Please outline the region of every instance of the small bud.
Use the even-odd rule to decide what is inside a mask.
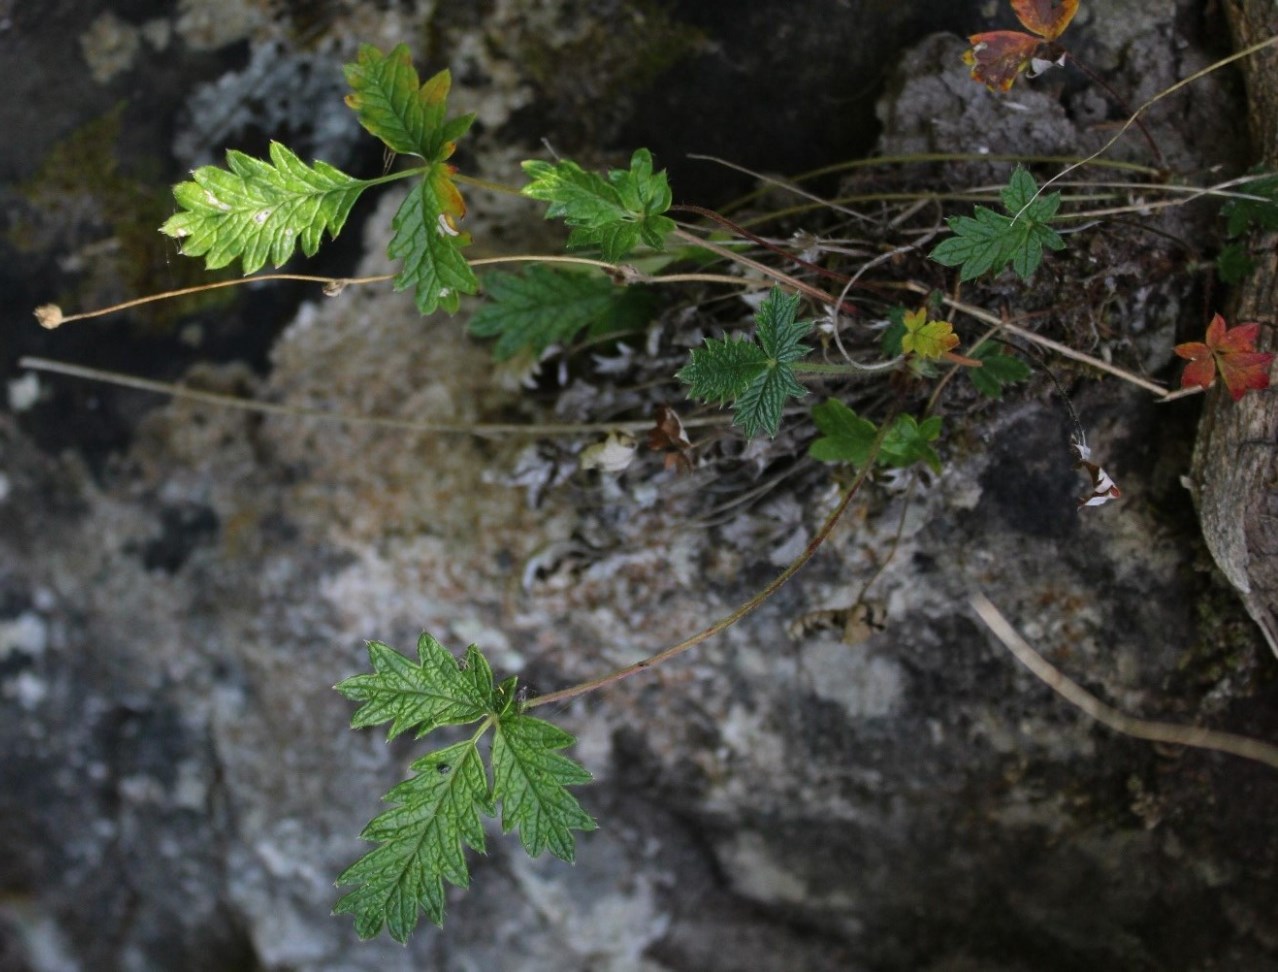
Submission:
[[[331,280],[324,284],[323,289],[324,296],[335,297],[343,293],[347,286],[349,281],[343,279],[341,280]]]
[[[63,312],[57,304],[45,304],[36,308],[34,313],[41,326],[51,331],[63,323]]]

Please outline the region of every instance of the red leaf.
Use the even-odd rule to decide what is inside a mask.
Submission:
[[[1018,19],[1024,27],[1049,41],[1055,40],[1063,33],[1077,12],[1079,0],[1011,0],[1011,4]]]
[[[985,84],[992,90],[1007,92],[1018,75],[1028,67],[1032,57],[1041,43],[1040,39],[1018,31],[994,31],[973,35],[968,38],[973,47],[963,55],[963,61],[971,67],[971,78]]]
[[[691,461],[688,455],[691,445],[679,416],[673,409],[664,404],[658,404],[654,412],[655,427],[648,431],[648,445],[650,449],[665,453],[665,468],[685,472],[691,470]]]
[[[1205,342],[1187,342],[1176,346],[1173,350],[1177,355],[1190,361],[1182,375],[1181,388],[1210,387],[1218,369],[1231,397],[1237,402],[1248,390],[1260,390],[1269,387],[1269,369],[1274,357],[1273,353],[1256,351],[1255,342],[1261,326],[1257,323],[1245,323],[1229,329],[1221,314],[1215,314],[1207,329]]]

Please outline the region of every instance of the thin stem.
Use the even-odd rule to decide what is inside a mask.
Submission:
[[[983,622],[1010,653],[1050,688],[1088,716],[1120,734],[1153,742],[1218,751],[1260,762],[1278,770],[1278,746],[1248,737],[1201,728],[1147,720],[1129,715],[1108,705],[1087,691],[1046,660],[1027,643],[982,592],[971,594],[968,602]]]
[[[1123,113],[1131,115],[1130,107],[1107,82],[1071,53],[1067,57],[1068,62],[1076,68],[1090,81],[1106,92]],[[1166,161],[1155,139],[1143,120],[1133,115],[1155,158],[1161,168],[1166,169]]]
[[[686,241],[713,252],[726,259],[754,269],[772,279],[786,284],[827,306],[833,306],[846,313],[854,315],[859,313],[859,309],[836,298],[830,294],[797,278],[738,253],[711,241],[703,239],[681,228],[676,228],[675,234]]]
[[[844,363],[799,361],[791,363],[789,367],[797,374],[805,374],[847,377],[893,370],[903,359],[901,355],[888,361],[864,364],[849,360]]]
[[[588,423],[557,423],[547,424],[442,422],[426,420],[354,415],[260,401],[244,397],[205,391],[120,373],[36,357],[22,357],[17,364],[23,368],[90,380],[214,406],[264,414],[389,429],[435,433],[486,436],[570,436],[621,431],[641,433],[653,428],[653,420]],[[683,419],[684,427],[726,426],[730,417],[725,414]]]
[[[509,185],[459,173],[453,173],[451,177],[453,181],[492,192],[518,196],[523,196],[522,192],[517,188]]]
[[[1081,352],[1061,343],[1016,326],[980,308],[943,296],[940,301],[952,309],[1043,347],[1050,349],[1063,356],[1089,365],[1153,393],[1161,398],[1167,395],[1167,389],[1138,375]],[[903,289],[922,294],[930,294],[933,289],[913,280],[899,285]]]
[[[678,656],[730,627],[755,610],[770,598],[808,562],[830,535],[841,517],[869,475],[890,423],[886,421],[880,429],[865,463],[843,497],[805,548],[785,569],[764,588],[729,614],[694,635],[647,658],[604,675],[558,691],[535,697],[525,704],[525,709],[561,702],[596,690],[657,666]]]
[[[170,299],[223,288],[242,286],[263,281],[286,280],[321,283],[328,285],[344,285],[382,282],[392,279],[392,275],[382,275],[359,278],[337,278],[330,276],[321,276],[281,273],[272,273],[211,283],[152,294],[99,309],[64,316],[59,313],[55,320],[47,321],[38,313],[41,323],[49,330],[73,321],[89,319],[107,315],[152,302]]]
[[[785,250],[756,235],[729,219],[709,209],[693,205],[677,205],[670,209],[695,213],[718,223],[738,235],[749,240],[782,258],[805,268],[817,274],[841,283],[847,283],[846,276],[811,262]]]
[[[1173,84],[1144,102],[1124,123],[1111,139],[1090,155],[1072,163],[1045,182],[1023,208],[1022,212],[1053,184],[1077,169],[1095,161],[1121,139],[1142,114],[1156,103],[1188,85],[1227,65],[1257,53],[1278,43],[1278,34],[1263,41],[1245,48],[1202,69]]]

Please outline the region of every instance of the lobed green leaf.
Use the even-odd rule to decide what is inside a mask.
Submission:
[[[270,143],[270,163],[234,150],[227,151],[227,169],[207,165],[192,172],[193,180],[174,187],[174,197],[181,208],[159,228],[162,233],[182,240],[183,255],[204,256],[207,269],[219,269],[240,258],[245,275],[259,270],[269,259],[277,268],[291,257],[299,241],[306,256],[315,255],[325,230],[335,239],[343,226],[356,199],[370,183],[354,178],[321,161],[308,166],[278,141]]]
[[[647,323],[654,308],[650,291],[640,287],[620,287],[602,275],[556,270],[534,264],[522,275],[497,272],[484,276],[483,286],[488,298],[471,319],[468,330],[477,337],[497,337],[493,355],[499,362],[528,351],[537,358],[552,344],[569,342],[588,327],[598,333],[636,329]]]
[[[364,703],[352,718],[352,729],[391,722],[388,739],[415,727],[419,738],[440,726],[471,723],[485,717],[494,706],[493,676],[487,661],[474,645],[468,647],[464,663],[459,663],[449,651],[429,634],[423,633],[418,641],[418,660],[416,664],[386,644],[374,641],[368,643],[368,653],[373,672],[349,677],[334,687],[350,700]]]
[[[641,243],[659,251],[675,225],[664,213],[669,209],[672,199],[665,171],[653,173],[651,154],[644,148],[633,153],[629,170],[611,170],[606,178],[594,172],[587,172],[570,159],[554,164],[541,161],[525,161],[522,166],[531,181],[520,191],[526,196],[548,203],[546,219],[561,218],[572,230],[568,243],[570,248],[598,247],[606,261],[617,263]]]
[[[461,250],[471,242],[469,234],[455,228],[455,220],[460,204],[460,196],[451,180],[452,168],[443,163],[435,163],[420,182],[411,189],[392,221],[393,236],[388,247],[388,256],[402,262],[402,267],[392,283],[396,291],[413,288],[416,306],[423,315],[441,307],[450,313],[458,310],[461,294],[472,294],[478,291],[478,280]]]
[[[982,362],[982,368],[965,368],[964,371],[980,393],[994,399],[1001,399],[1004,385],[1026,380],[1031,372],[1029,366],[1018,358],[1007,354],[1002,350],[1000,345],[992,341],[987,341],[971,351],[969,356]]]
[[[830,399],[812,409],[812,415],[814,422],[823,434],[809,446],[809,455],[818,460],[828,462],[848,462],[860,468],[867,461],[872,444],[877,434],[876,426],[836,399]]]
[[[517,829],[525,851],[534,858],[547,849],[557,857],[571,864],[575,855],[574,830],[590,831],[598,826],[565,787],[591,782],[592,777],[583,767],[555,751],[573,744],[574,737],[552,724],[529,716],[513,714],[498,721],[492,745],[493,793],[501,803],[503,833]]]
[[[444,161],[453,154],[456,141],[470,128],[475,116],[471,114],[446,120],[446,104],[452,77],[446,68],[421,84],[407,46],[401,43],[385,56],[373,45],[361,45],[355,63],[345,65],[344,72],[352,91],[345,100],[365,129],[380,139],[394,152],[418,156],[428,161]]]
[[[419,910],[442,926],[444,913],[444,879],[459,887],[468,887],[469,877],[464,845],[482,853],[486,846],[480,812],[495,815],[486,772],[474,740],[466,740],[433,752],[412,763],[413,776],[393,788],[384,799],[396,805],[373,818],[360,836],[379,845],[338,876],[337,884],[358,886],[338,900],[333,912],[354,914],[357,934],[364,940],[376,936],[385,924],[393,939],[403,944],[417,924]]]
[[[1045,249],[1061,250],[1065,243],[1058,234],[1046,224],[1057,215],[1060,204],[1060,193],[1039,195],[1032,177],[1019,165],[1001,194],[1004,205],[1012,215],[1006,216],[982,206],[976,206],[972,217],[950,217],[947,222],[954,235],[939,243],[928,255],[935,261],[949,267],[960,267],[960,281],[969,281],[989,272],[997,272],[1010,263],[1014,271],[1025,280],[1029,279],[1041,263]]]

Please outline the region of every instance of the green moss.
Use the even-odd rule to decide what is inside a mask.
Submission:
[[[79,273],[72,291],[58,295],[58,300],[68,311],[91,309],[155,291],[175,289],[228,278],[228,274],[210,275],[199,262],[182,259],[156,229],[172,211],[172,198],[160,179],[138,179],[123,170],[116,155],[125,103],[120,103],[108,113],[82,126],[54,145],[35,174],[16,188],[28,206],[11,223],[6,237],[21,252],[71,252],[74,269]],[[221,289],[176,301],[163,301],[142,305],[130,311],[132,320],[149,330],[165,330],[194,310],[228,305],[235,295]]]

